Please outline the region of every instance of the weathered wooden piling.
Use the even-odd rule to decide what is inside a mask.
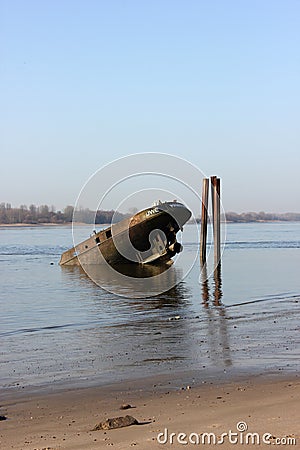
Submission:
[[[206,254],[207,232],[207,227],[208,209],[208,205],[209,183],[209,179],[205,178],[203,179],[202,188],[202,202],[201,223],[200,248],[200,259],[202,265],[206,262]]]
[[[213,175],[211,178],[212,202],[213,224],[214,249],[214,262],[216,266],[220,261],[220,253],[221,255],[220,246],[221,248],[220,242],[221,238],[220,237],[220,179]]]

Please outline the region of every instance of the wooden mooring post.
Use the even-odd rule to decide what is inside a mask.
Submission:
[[[214,253],[214,263],[216,267],[220,262],[221,254],[220,211],[220,197],[221,193],[220,178],[214,176],[210,176],[211,184],[212,205],[213,227]],[[201,221],[200,244],[200,261],[201,265],[206,264],[206,255],[207,235],[208,207],[209,185],[209,179],[205,178],[204,177],[202,185],[202,200]]]
[[[209,181],[208,177],[203,179],[202,188],[202,200],[201,223],[200,246],[200,261],[202,265],[206,262],[206,255],[207,233],[207,229],[208,207],[208,203],[209,185]]]
[[[211,179],[212,203],[213,225],[214,250],[214,265],[218,265],[220,261],[221,252],[220,247],[221,249],[220,239],[221,241],[220,232],[220,179],[215,176],[212,176]]]

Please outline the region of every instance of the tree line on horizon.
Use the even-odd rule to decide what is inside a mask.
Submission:
[[[0,205],[0,224],[16,224],[21,223],[34,225],[44,223],[58,224],[71,223],[73,218],[74,207],[70,205],[66,206],[62,211],[56,211],[54,206],[42,205],[38,206],[31,204],[28,208],[26,205],[22,205],[18,208],[13,207],[10,203],[1,202]],[[109,211],[104,210],[92,211],[87,208],[80,208],[76,213],[76,222],[102,224],[107,224],[120,221],[128,215],[111,210]]]
[[[259,212],[248,212],[239,214],[234,212],[226,212],[225,217],[227,222],[239,223],[244,222],[254,222],[277,221],[300,221],[300,213],[267,213],[263,211]]]
[[[29,207],[22,205],[18,208],[13,207],[10,203],[1,202],[0,205],[0,224],[16,224],[20,223],[29,224],[35,224],[48,223],[57,224],[72,223],[73,217],[74,207],[70,205],[66,206],[62,211],[56,211],[54,206],[43,205],[37,206],[32,203]],[[262,211],[257,213],[255,212],[239,213],[231,212],[225,213],[225,218],[227,222],[239,223],[252,222],[279,221],[300,221],[300,213],[267,213]],[[102,224],[109,224],[113,222],[117,222],[133,214],[123,214],[112,210],[108,211],[104,210],[93,211],[87,208],[80,208],[76,213],[76,222]],[[201,220],[197,218],[197,223]]]

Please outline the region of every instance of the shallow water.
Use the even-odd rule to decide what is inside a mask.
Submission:
[[[186,269],[192,267],[187,276],[169,291],[156,296],[145,298],[122,297],[104,290],[95,284],[78,268],[68,269],[58,266],[60,254],[72,245],[71,227],[6,228],[0,230],[0,278],[1,282],[0,303],[1,307],[0,328],[0,370],[1,386],[5,388],[103,383],[190,369],[199,379],[224,373],[296,372],[299,368],[300,234],[300,223],[261,223],[257,224],[228,224],[226,240],[220,271],[213,272],[213,264],[208,264],[208,280],[203,282],[200,276],[197,239],[198,231],[195,225],[186,226],[182,238],[185,249],[172,267],[172,276],[179,280]],[[89,235],[89,226],[77,229],[83,239]],[[124,286],[114,286],[114,290],[124,292]]]

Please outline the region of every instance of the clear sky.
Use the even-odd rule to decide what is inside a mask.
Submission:
[[[15,206],[33,203],[54,205],[58,208],[74,203],[83,184],[95,170],[114,159],[130,153],[150,152],[165,152],[186,158],[208,175],[219,175],[222,179],[225,210],[283,212],[300,210],[300,2],[296,0],[206,0],[147,0],[80,0],[0,0],[1,100],[1,158],[0,201],[10,202]]]

